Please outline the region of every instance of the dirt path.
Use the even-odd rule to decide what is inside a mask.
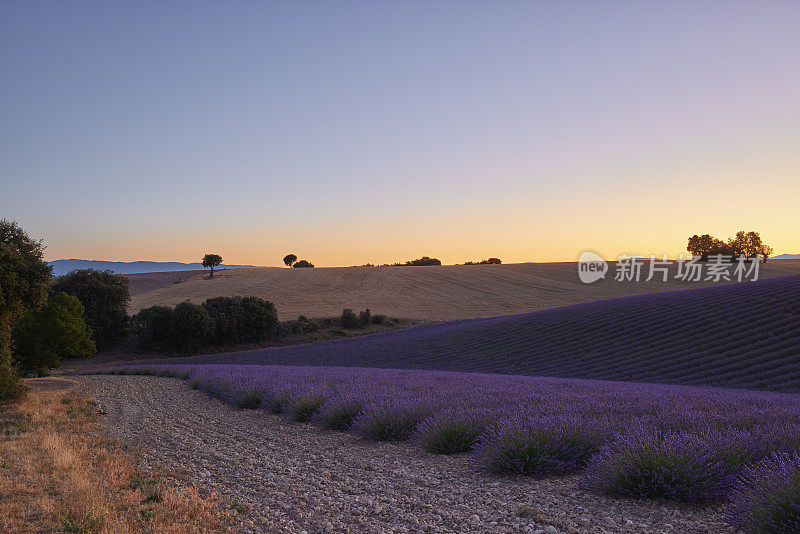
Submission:
[[[32,391],[52,391],[72,388],[78,384],[77,380],[58,377],[43,377],[41,378],[35,378],[25,379],[26,384],[31,387]]]
[[[609,532],[643,533],[735,532],[723,523],[719,512],[663,503],[608,499],[577,490],[575,477],[537,481],[493,477],[471,471],[465,456],[449,457],[428,454],[409,444],[371,444],[349,434],[322,431],[311,425],[291,423],[262,411],[238,411],[174,379],[139,376],[89,376],[77,378],[83,389],[101,404],[111,432],[128,446],[141,449],[145,465],[176,472],[178,477],[197,482],[199,487],[230,495],[234,501],[245,505],[244,530],[252,532],[470,532],[596,533]]]

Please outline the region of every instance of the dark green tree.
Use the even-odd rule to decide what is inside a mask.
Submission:
[[[361,324],[358,318],[352,309],[344,309],[340,317],[340,327],[350,329],[359,327]]]
[[[218,266],[222,263],[223,259],[220,255],[216,254],[206,254],[202,260],[202,264],[204,268],[211,268],[210,278],[214,278],[214,268]]]
[[[764,244],[762,244],[759,254],[761,255],[764,263],[766,263],[769,257],[773,254],[774,250],[772,247]]]
[[[733,259],[745,254],[748,247],[748,238],[746,232],[742,231],[738,231],[734,237],[728,239],[727,243],[728,249],[728,253],[731,257]]]
[[[40,310],[29,310],[17,324],[13,331],[14,350],[13,359],[23,375],[43,376],[50,369],[58,366],[61,358],[69,357],[90,356],[96,352],[96,347],[92,337],[92,332],[83,319],[84,308],[79,299],[62,292],[50,297]]]
[[[86,323],[94,332],[94,339],[98,348],[102,350],[120,339],[125,335],[127,327],[127,308],[130,298],[128,278],[116,274],[109,270],[82,269],[73,271],[56,279],[52,288],[53,293],[64,292],[78,298],[84,306],[84,319]]]
[[[718,246],[721,241],[713,237],[708,234],[700,235],[695,234],[688,239],[687,250],[694,256],[699,256],[702,261],[707,261],[710,254],[714,253],[715,246]]]
[[[131,318],[131,326],[138,339],[138,344],[140,349],[147,350],[166,348],[170,342],[170,331],[172,308],[164,306],[153,306],[148,308],[143,309]]]
[[[178,304],[171,313],[170,330],[171,345],[176,350],[187,353],[195,352],[212,339],[214,332],[214,323],[205,308],[187,300]]]
[[[207,299],[202,305],[215,323],[214,342],[220,345],[247,342],[260,342],[272,337],[276,332],[278,324],[277,313],[273,304],[259,297],[250,296],[246,297],[235,296],[233,297],[219,297]]]
[[[755,231],[750,231],[744,234],[744,244],[743,248],[745,257],[750,258],[754,258],[762,252],[765,246],[759,233]]]
[[[283,260],[284,264],[288,267],[292,267],[292,264],[297,261],[297,256],[293,254],[289,254],[283,258]]]
[[[12,328],[28,309],[38,309],[44,303],[51,276],[51,269],[43,260],[43,246],[41,242],[33,240],[14,222],[3,219],[0,222],[0,401],[13,400],[25,395],[27,388],[18,375],[12,363]]]

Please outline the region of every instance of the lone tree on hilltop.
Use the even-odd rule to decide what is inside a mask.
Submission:
[[[288,267],[292,267],[292,264],[296,262],[298,258],[297,257],[297,256],[293,254],[289,254],[283,258],[283,260],[284,264]]]
[[[44,303],[46,298],[51,277],[51,269],[43,260],[43,244],[33,240],[14,222],[0,218],[0,401],[16,399],[24,395],[27,388],[19,377],[11,360],[12,355],[11,346],[13,327],[27,310],[38,310]]]
[[[214,278],[214,268],[218,266],[222,263],[223,259],[220,255],[216,254],[206,254],[203,258],[202,262],[203,268],[211,268],[210,278]]]

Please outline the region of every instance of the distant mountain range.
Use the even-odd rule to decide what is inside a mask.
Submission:
[[[780,254],[782,255],[775,256],[769,259],[800,259],[800,254]]]
[[[74,259],[63,259],[49,262],[55,276],[60,276],[76,269],[87,269],[110,270],[118,274],[126,274],[160,272],[199,270],[203,269],[202,263],[163,262],[145,261],[124,262]],[[245,268],[259,268],[262,266],[244,265],[228,265],[223,263],[216,269]]]

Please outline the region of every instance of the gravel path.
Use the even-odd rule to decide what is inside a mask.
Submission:
[[[409,444],[370,443],[345,433],[322,431],[311,425],[291,423],[262,411],[239,411],[190,388],[177,379],[142,376],[79,376],[81,387],[104,408],[110,431],[127,446],[141,450],[145,466],[176,472],[179,478],[230,497],[248,508],[241,517],[243,532],[487,532],[576,533],[622,532],[627,533],[731,533],[736,531],[724,523],[718,510],[700,509],[672,503],[638,502],[605,498],[576,489],[576,477],[538,481],[492,477],[470,470],[465,456],[449,457],[429,454]]]

